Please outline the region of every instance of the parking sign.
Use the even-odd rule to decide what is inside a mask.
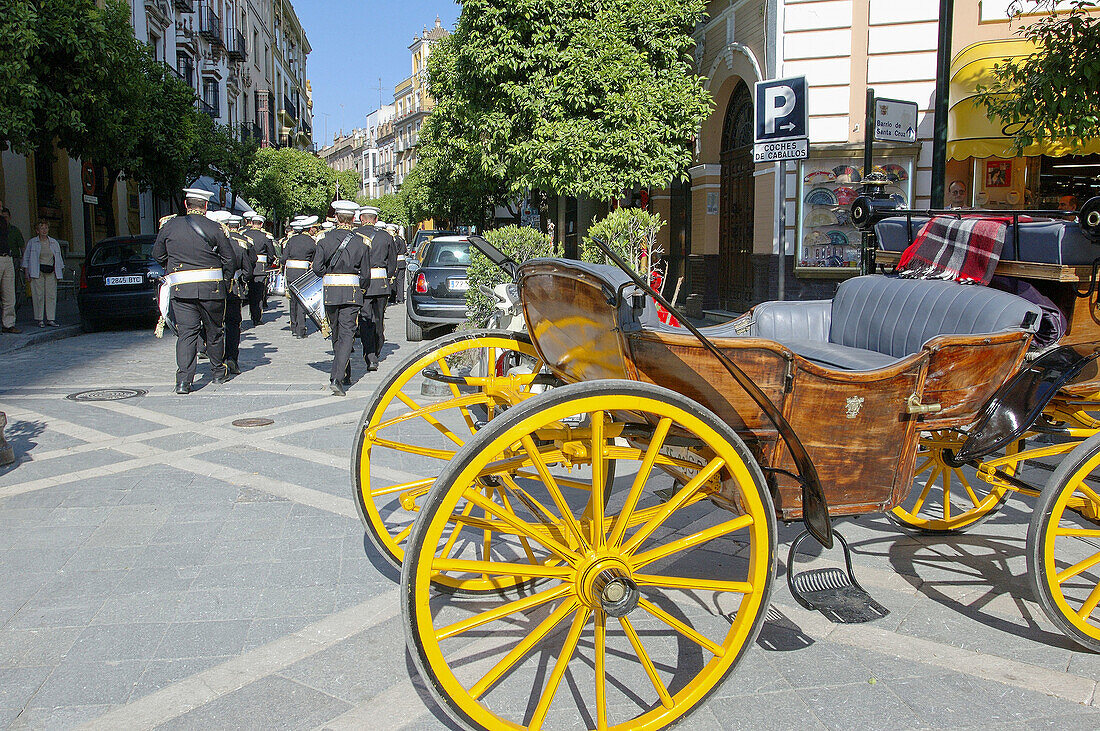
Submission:
[[[801,77],[760,81],[755,83],[755,127],[754,162],[773,162],[792,159],[804,159],[808,157],[808,115],[806,78]]]

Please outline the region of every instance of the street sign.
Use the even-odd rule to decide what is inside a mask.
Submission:
[[[914,102],[882,98],[876,98],[875,103],[875,116],[874,139],[882,141],[895,142],[916,142],[917,115],[918,105]]]
[[[94,196],[85,194],[83,197],[83,202],[87,204],[94,205],[98,205],[99,201],[97,196]]]
[[[755,113],[754,162],[773,162],[791,159],[805,159],[808,155],[808,120],[807,85],[805,77],[790,78],[761,81],[755,83]]]

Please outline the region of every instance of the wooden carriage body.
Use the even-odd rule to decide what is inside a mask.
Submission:
[[[831,515],[854,515],[886,511],[898,504],[911,489],[920,431],[961,426],[971,423],[990,396],[1018,370],[1032,334],[1024,327],[979,334],[944,334],[928,339],[916,351],[873,368],[856,370],[828,367],[774,339],[753,336],[753,312],[738,321],[704,330],[711,342],[752,379],[789,422],[808,451],[824,487]],[[562,381],[573,382],[624,378],[661,385],[690,397],[734,428],[773,478],[773,497],[780,519],[795,520],[802,516],[801,485],[786,473],[797,473],[792,457],[762,408],[741,388],[718,360],[689,332],[659,324],[627,278],[612,268],[550,258],[527,263],[520,271],[519,283],[529,334],[543,361]],[[939,406],[935,413],[913,413],[931,402]]]

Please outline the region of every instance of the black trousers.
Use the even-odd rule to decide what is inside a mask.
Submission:
[[[388,295],[365,297],[363,303],[359,326],[359,333],[364,347],[364,360],[369,364],[378,364],[385,340],[384,333],[384,318]]]
[[[406,266],[400,266],[398,268],[390,299],[391,303],[404,303],[405,299],[406,281]]]
[[[302,337],[306,336],[308,329],[308,325],[306,311],[297,298],[288,289],[289,310],[292,333],[295,333]],[[287,269],[287,273],[286,280],[288,284],[296,278],[301,276],[306,270],[298,268]]]
[[[226,360],[238,361],[241,335],[242,313],[242,300],[237,296],[230,294],[226,298],[225,323],[224,335],[225,341],[224,355]]]
[[[341,381],[350,370],[350,357],[354,347],[354,343],[360,307],[354,303],[344,305],[326,306],[325,310],[331,331],[334,353],[333,365],[330,374],[330,381]]]
[[[197,349],[201,333],[205,332],[206,352],[210,361],[212,373],[216,375],[224,375],[224,352],[225,344],[223,331],[226,303],[224,299],[208,300],[177,298],[173,297],[171,301],[172,315],[177,328],[176,360],[177,366],[176,382],[191,384],[196,373]]]
[[[253,278],[249,283],[248,300],[251,320],[253,327],[259,325],[262,319],[263,309],[263,302],[266,292],[266,278]]]

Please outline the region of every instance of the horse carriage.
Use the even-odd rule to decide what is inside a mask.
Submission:
[[[359,425],[351,464],[357,504],[370,540],[400,572],[409,653],[435,699],[466,728],[660,728],[680,720],[717,688],[751,646],[764,620],[777,568],[777,521],[806,523],[788,557],[787,580],[796,599],[838,621],[864,621],[884,614],[846,568],[794,572],[795,546],[810,536],[831,549],[836,517],[884,513],[912,530],[962,531],[991,516],[1010,491],[1039,497],[1029,532],[1029,570],[1038,601],[1054,623],[1084,647],[1100,651],[1100,489],[1090,476],[1100,463],[1099,322],[1096,313],[1096,268],[1052,265],[1049,291],[1061,294],[1071,327],[1057,348],[1028,352],[1044,311],[1023,297],[985,287],[872,275],[846,280],[829,302],[765,302],[731,323],[699,329],[664,325],[656,317],[655,302],[674,308],[627,268],[559,259],[533,260],[517,266],[481,238],[473,241],[484,254],[514,275],[528,332],[463,331],[420,347],[379,386]],[[1020,463],[1062,455],[1044,488],[1017,477]],[[1100,240],[1100,199],[1082,209],[1080,229]],[[909,229],[914,212],[899,212]]]

